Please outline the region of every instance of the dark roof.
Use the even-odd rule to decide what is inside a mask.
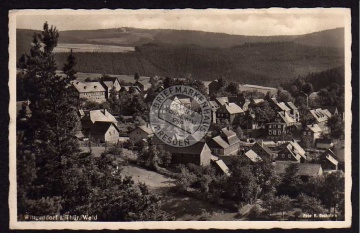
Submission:
[[[159,145],[163,145],[166,150],[173,154],[201,154],[201,153],[206,145],[207,146],[205,142],[198,142],[192,145],[187,147],[183,147],[179,148],[180,147],[175,147],[168,145],[164,143],[155,136],[153,142],[155,144]]]
[[[96,121],[93,125],[91,129],[91,134],[99,135],[100,134],[105,134],[111,125],[115,125],[114,126],[118,132],[119,130],[116,125],[112,122],[106,122]]]
[[[256,144],[262,148],[263,148],[264,151],[270,156],[272,156],[273,153],[274,152],[265,145],[264,144],[262,145],[258,142],[257,142],[252,146],[253,148]]]

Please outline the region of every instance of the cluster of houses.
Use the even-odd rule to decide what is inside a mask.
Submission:
[[[73,86],[77,89],[78,98],[86,100],[100,103],[104,102],[109,99],[111,94],[111,90],[114,89],[118,93],[125,93],[123,92],[138,94],[145,93],[149,89],[151,85],[148,81],[140,80],[136,81],[130,85],[121,85],[117,77],[101,77],[99,81],[82,81],[76,80],[72,81]],[[118,98],[118,95],[115,96]]]
[[[266,160],[274,164],[276,172],[281,173],[285,171],[286,166],[291,163],[299,164],[299,175],[305,178],[321,175],[325,171],[332,171],[340,169],[343,163],[332,150],[333,142],[329,139],[325,139],[321,136],[331,133],[326,121],[332,116],[339,114],[336,107],[326,107],[310,109],[302,116],[294,102],[280,102],[275,98],[268,99],[269,104],[276,114],[274,118],[265,123],[257,122],[255,114],[252,107],[261,105],[265,100],[261,99],[247,98],[243,96],[228,96],[212,98],[209,102],[212,112],[212,123],[227,122],[227,126],[222,128],[219,134],[202,140],[190,146],[179,149],[165,144],[156,137],[147,123],[135,127],[130,116],[121,116],[121,122],[118,116],[114,116],[105,109],[91,110],[79,110],[79,116],[81,124],[81,129],[76,135],[77,139],[111,143],[118,143],[121,137],[126,137],[134,143],[141,141],[147,141],[154,145],[161,145],[172,154],[172,163],[193,163],[199,165],[212,165],[225,174],[229,174],[235,158],[242,157],[249,160],[250,164],[255,164]],[[148,81],[136,81],[131,85],[121,85],[117,78],[105,77],[96,82],[82,82],[75,79],[72,84],[76,89],[80,98],[101,103],[109,98],[113,89],[118,93],[124,92],[145,94],[151,85]],[[259,140],[252,142],[244,141],[233,131],[237,126],[248,131],[261,129],[267,134],[257,138]],[[173,99],[173,103],[195,111],[199,106],[191,99],[181,96],[177,96]],[[275,94],[277,89],[269,87],[264,87],[253,85],[239,85],[239,89],[245,91],[257,91],[265,94],[269,92]],[[206,83],[208,93],[214,93],[218,91],[220,85],[216,80]],[[28,102],[21,102],[17,106],[29,115]],[[304,127],[301,123],[302,117],[310,119],[312,123]],[[309,149],[317,149],[316,161],[309,153]],[[133,128],[129,130],[128,124],[132,124]],[[292,139],[296,136],[297,140]]]

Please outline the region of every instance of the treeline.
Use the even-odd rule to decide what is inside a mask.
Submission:
[[[257,43],[250,46],[242,46],[234,48],[205,48],[198,46],[167,46],[163,45],[155,46],[137,46],[135,52],[123,53],[74,53],[78,61],[77,69],[81,72],[96,73],[131,74],[137,72],[145,76],[152,76],[157,75],[178,78],[184,78],[190,75],[194,78],[200,80],[213,80],[222,77],[228,80],[235,81],[241,83],[247,83],[272,86],[276,86],[291,77],[303,76],[311,72],[316,72],[334,67],[343,65],[343,55],[341,50],[332,48],[310,47],[287,42],[280,43]],[[66,53],[59,53],[55,55],[57,64],[63,64],[67,55]]]

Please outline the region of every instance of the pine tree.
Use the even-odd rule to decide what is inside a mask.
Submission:
[[[70,82],[74,73],[71,68],[71,65],[67,64],[69,74],[65,77],[56,75],[56,64],[54,59],[53,50],[56,47],[59,34],[56,28],[45,23],[42,32],[33,36],[33,43],[30,54],[25,75],[29,92],[30,108],[32,115],[29,120],[29,127],[25,131],[25,137],[23,142],[36,157],[37,173],[37,179],[34,180],[34,185],[39,186],[38,195],[32,198],[50,197],[49,198],[61,197],[64,190],[63,185],[63,173],[70,164],[73,157],[79,153],[78,145],[74,136],[78,120],[76,112],[76,101]],[[45,198],[43,201],[49,200]]]

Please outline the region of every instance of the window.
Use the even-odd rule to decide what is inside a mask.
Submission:
[[[309,137],[311,134],[311,132],[308,132]]]
[[[304,132],[303,135],[306,136],[306,132]]]
[[[269,130],[269,135],[272,135],[272,130]]]
[[[285,154],[282,154],[282,158],[285,158]]]
[[[281,125],[278,125],[278,128],[281,129]]]
[[[288,154],[288,158],[290,159],[291,158],[291,154]]]
[[[273,135],[276,135],[276,130],[273,130]]]
[[[272,125],[269,125],[269,129],[273,128],[272,127]]]
[[[278,135],[281,135],[281,130],[278,130]]]

